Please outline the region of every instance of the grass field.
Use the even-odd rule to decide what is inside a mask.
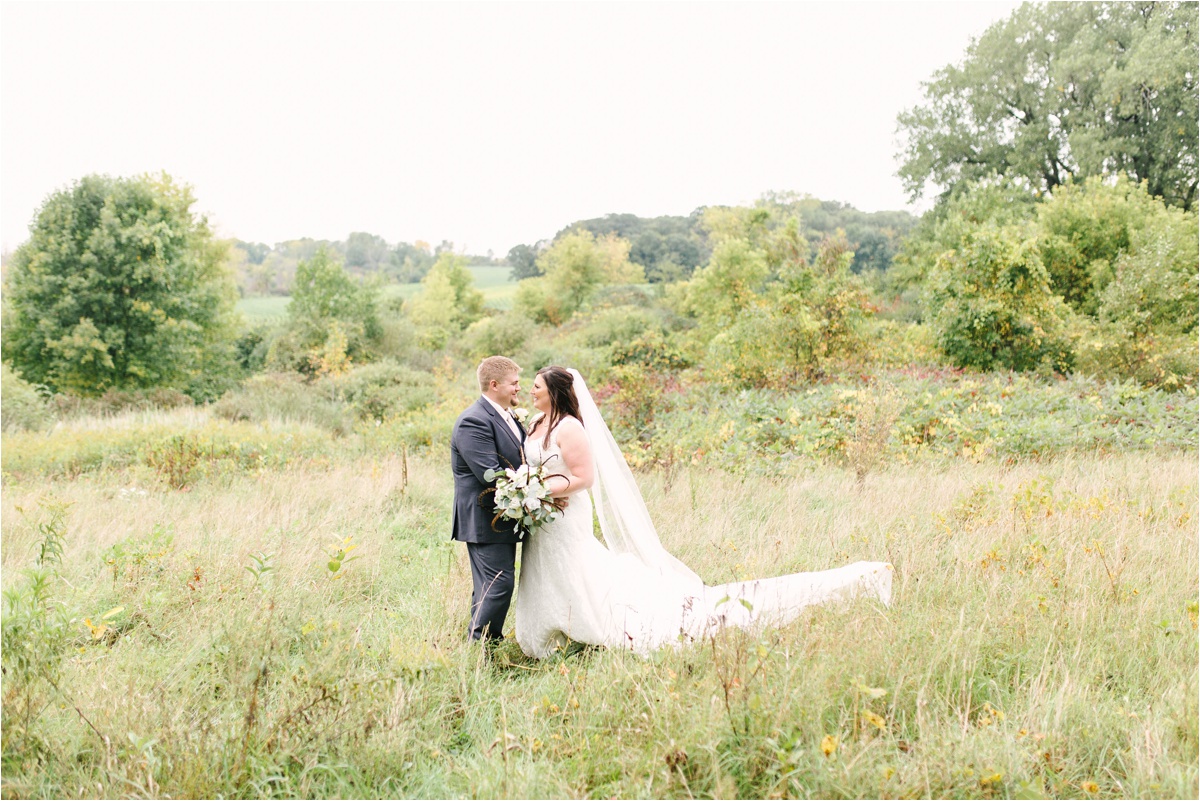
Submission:
[[[1197,797],[1197,453],[1172,449],[1021,461],[943,459],[883,468],[858,486],[851,472],[816,462],[789,478],[738,477],[694,467],[638,475],[665,544],[711,583],[887,558],[895,567],[895,603],[813,609],[788,627],[749,634],[734,631],[644,660],[624,652],[574,649],[546,662],[531,662],[508,640],[490,663],[462,640],[471,584],[464,548],[447,540],[451,486],[443,452],[406,456],[296,423],[224,423],[202,409],[81,420],[44,435],[4,435],[5,467],[47,462],[33,450],[99,449],[87,472],[50,478],[29,471],[6,474],[2,513],[5,664],[2,790],[5,797],[1163,797]],[[188,484],[173,481],[178,432],[198,432],[228,457]],[[147,441],[141,457],[115,459],[118,439]]]
[[[510,280],[511,268],[504,266],[488,266],[468,266],[475,280],[475,287],[483,293],[486,305],[494,308],[505,309],[510,307],[518,284]],[[238,307],[249,323],[262,322],[281,318],[285,315],[289,298],[285,296],[254,296],[240,299]],[[382,298],[411,298],[420,291],[420,284],[393,284],[385,285],[381,293]]]

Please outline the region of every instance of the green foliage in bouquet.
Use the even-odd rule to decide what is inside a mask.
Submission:
[[[495,514],[492,521],[493,528],[501,519],[514,522],[518,530],[529,534],[548,523],[558,519],[562,512],[562,501],[552,497],[546,482],[551,478],[563,476],[550,473],[542,462],[523,463],[515,468],[506,468],[501,470],[489,469],[483,474],[486,481],[495,482],[495,486],[486,490],[484,494],[493,493]]]

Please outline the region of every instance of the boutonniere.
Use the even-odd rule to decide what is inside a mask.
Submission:
[[[513,407],[509,410],[515,420],[524,425],[529,415],[529,411],[527,409],[520,407]]]

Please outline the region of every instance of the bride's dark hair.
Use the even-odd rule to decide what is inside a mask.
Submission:
[[[582,422],[578,401],[573,388],[574,378],[567,369],[560,366],[553,365],[542,368],[537,374],[543,378],[550,402],[550,411],[547,422],[547,428],[543,441],[543,447],[549,447],[549,438],[554,429],[564,417],[571,416]]]

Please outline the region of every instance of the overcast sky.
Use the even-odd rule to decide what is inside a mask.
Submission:
[[[19,245],[45,196],[89,173],[124,175],[163,170],[194,187],[198,210],[208,215],[220,235],[270,243],[296,238],[344,239],[351,230],[375,233],[390,241],[452,241],[465,252],[504,254],[512,245],[547,238],[572,221],[621,211],[646,216],[689,213],[700,205],[749,203],[769,190],[807,193],[867,210],[910,208],[897,177],[895,115],[920,100],[920,83],[941,66],[960,60],[969,40],[1016,9],[1017,2],[559,3],[293,3],[2,3],[0,9],[0,236],[5,250]]]

